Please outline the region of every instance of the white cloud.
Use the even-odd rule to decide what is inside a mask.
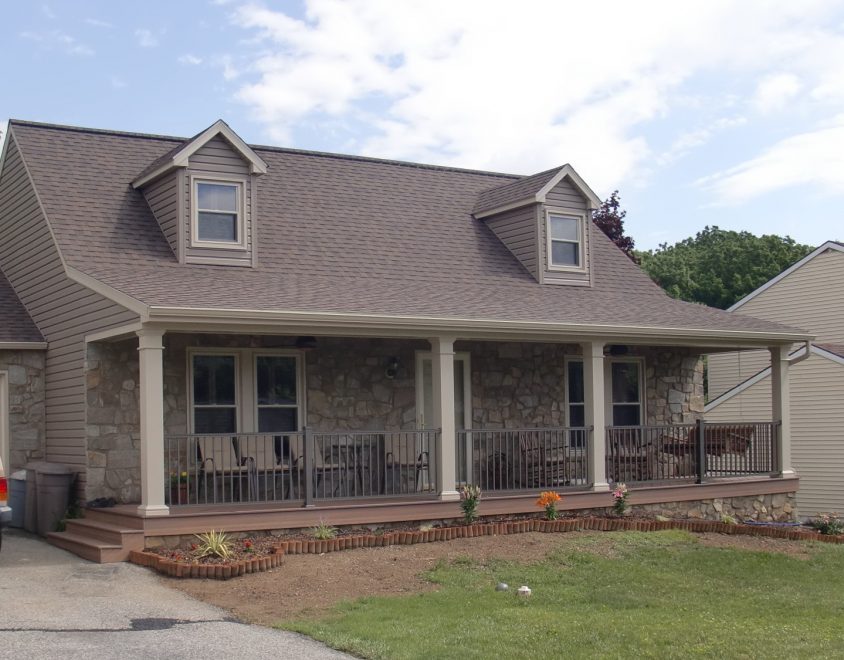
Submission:
[[[844,36],[835,32],[831,4],[809,0],[803,3],[712,0],[704,2],[532,2],[529,11],[514,11],[510,0],[432,0],[397,3],[391,0],[309,0],[303,21],[253,3],[234,8],[231,20],[256,38],[254,58],[238,60],[241,82],[235,97],[249,106],[274,140],[289,141],[297,127],[349,117],[367,126],[367,134],[356,141],[356,150],[367,154],[530,173],[569,161],[602,193],[654,167],[664,166],[743,120],[737,113],[756,107],[769,109],[794,97],[793,83],[812,90],[834,84],[844,58],[829,58],[830,53],[844,52]],[[651,124],[693,109],[703,114],[716,93],[722,116],[675,128],[678,138],[665,154],[656,154],[645,129]],[[734,83],[723,91],[696,94],[689,82],[717,74]],[[794,79],[776,78],[786,69]]]
[[[158,46],[158,39],[149,29],[140,28],[135,30],[135,35],[140,46],[146,48],[152,48]]]
[[[59,30],[50,30],[41,32],[25,31],[20,33],[20,37],[31,41],[48,50],[55,48],[62,49],[66,54],[81,56],[90,56],[94,54],[94,50],[71,36]]]
[[[698,185],[711,191],[719,202],[729,204],[741,203],[779,189],[797,186],[816,186],[828,193],[844,194],[844,117],[839,117],[837,124],[792,136],[778,142],[756,157],[726,170],[699,180]]]
[[[56,20],[57,16],[47,4],[41,6],[41,12],[47,19],[52,20]]]
[[[199,57],[189,53],[183,55],[178,58],[178,62],[182,64],[189,65],[197,65],[201,64],[203,60]]]
[[[113,27],[113,24],[109,23],[109,22],[94,18],[85,18],[84,21],[87,24],[96,27],[109,29]]]
[[[790,73],[780,73],[765,76],[758,84],[752,101],[754,107],[762,114],[783,109],[803,88],[799,78],[795,75]]]

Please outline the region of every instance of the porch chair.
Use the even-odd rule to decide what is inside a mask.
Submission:
[[[284,492],[283,499],[289,499],[292,491],[293,472],[299,469],[298,454],[292,455],[290,436],[282,434],[262,434],[238,438],[235,444],[238,463],[246,468],[248,476],[248,501],[275,499],[277,479],[281,478]],[[268,483],[272,479],[272,498],[268,497],[269,488]],[[263,484],[263,498],[260,492]]]
[[[234,437],[224,436],[198,436],[197,441],[197,447],[198,459],[203,475],[200,485],[203,486],[205,503],[208,503],[208,481],[211,480],[212,492],[211,503],[226,502],[226,497],[225,481],[230,480],[229,501],[234,501],[235,497],[234,480],[238,480],[247,475],[247,469],[239,460],[235,452]],[[222,486],[220,499],[218,498],[217,487],[218,479]],[[242,494],[238,488],[238,495]]]
[[[550,434],[540,431],[526,431],[519,433],[519,448],[522,464],[516,467],[517,472],[525,481],[525,486],[529,488],[543,488],[570,485],[571,481],[570,469],[578,470],[576,465],[569,466],[564,436],[558,433]]]
[[[421,444],[413,433],[409,438],[390,438],[389,443],[385,445],[384,464],[384,492],[391,494],[402,494],[410,490],[404,487],[411,472],[414,476],[414,492],[419,492],[423,490],[422,486],[430,484],[430,461],[429,452],[423,448]]]

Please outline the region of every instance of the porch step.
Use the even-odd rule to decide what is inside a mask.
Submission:
[[[128,529],[94,520],[82,519],[67,520],[66,532],[50,532],[47,537],[48,542],[94,562],[103,563],[126,561],[131,550],[142,550],[144,546],[144,535],[142,530]]]
[[[99,522],[129,530],[143,530],[144,525],[143,518],[133,511],[128,510],[128,507],[120,506],[108,508],[86,508],[84,511],[84,520]]]

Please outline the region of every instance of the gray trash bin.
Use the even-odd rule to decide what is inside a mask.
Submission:
[[[24,518],[24,529],[31,533],[37,533],[37,496],[36,469],[44,463],[40,461],[29,462],[25,467],[26,475]]]
[[[69,504],[71,490],[75,477],[75,472],[67,466],[61,464],[45,462],[36,467],[37,503],[37,533],[42,536],[46,536],[48,532],[55,531],[57,523],[63,518]]]
[[[12,509],[12,514],[10,526],[20,528],[24,526],[26,497],[26,470],[20,470],[10,474],[9,485],[9,505]]]

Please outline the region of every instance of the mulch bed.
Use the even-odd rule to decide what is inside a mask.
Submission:
[[[844,535],[832,536],[793,527],[735,524],[701,520],[661,520],[628,518],[574,517],[552,521],[536,519],[511,520],[426,529],[388,531],[382,534],[351,533],[324,540],[303,537],[282,539],[267,537],[236,540],[232,545],[234,556],[229,560],[196,557],[193,549],[131,551],[129,558],[131,562],[154,569],[167,576],[181,578],[204,578],[225,579],[272,569],[280,565],[283,555],[319,554],[357,548],[378,547],[447,541],[454,539],[515,534],[534,532],[552,533],[582,531],[654,531],[674,529],[700,533],[711,532],[725,534],[757,536],[793,540],[806,540],[844,544]]]

